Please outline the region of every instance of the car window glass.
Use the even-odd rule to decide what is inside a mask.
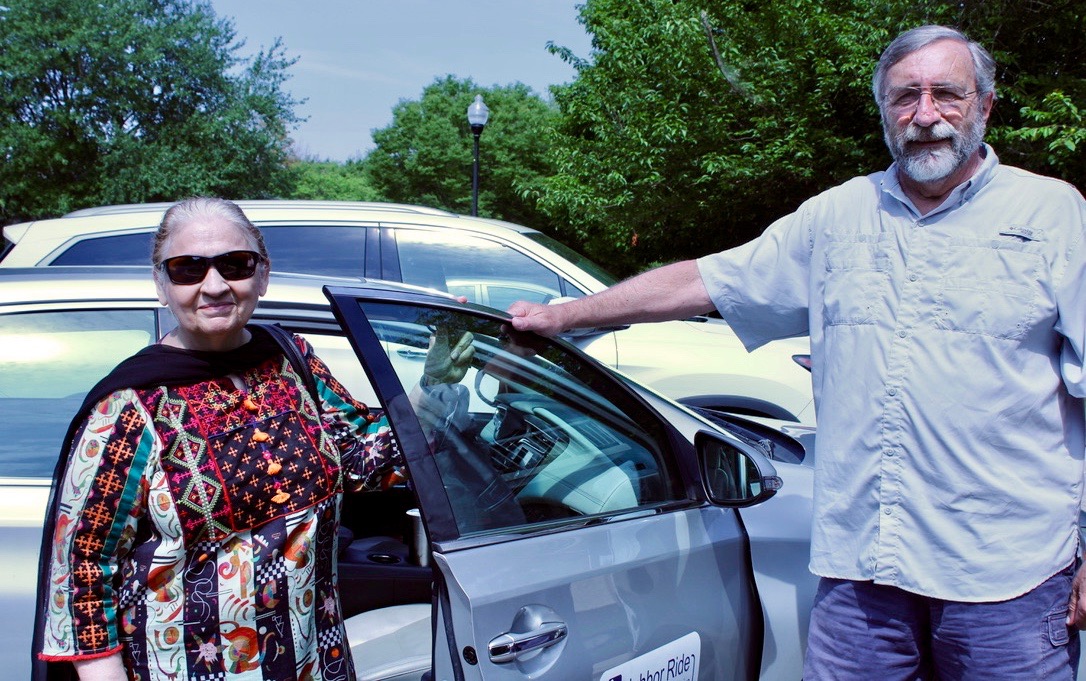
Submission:
[[[658,416],[599,368],[550,340],[510,330],[499,322],[461,312],[383,303],[362,304],[406,392],[414,394],[413,404],[446,488],[460,535],[641,509],[684,498],[666,431]],[[440,348],[457,343],[467,332],[472,348],[470,365],[455,382],[419,387],[432,337]]]
[[[151,264],[152,234],[147,232],[125,234],[85,239],[75,242],[48,264],[56,266],[98,265],[134,265],[147,266]]]
[[[0,434],[0,476],[27,477],[51,477],[66,427],[89,389],[122,360],[153,341],[155,326],[154,312],[149,310],[43,312],[0,316]]]
[[[586,292],[576,285],[572,283],[567,279],[563,278],[562,281],[562,287],[563,297],[570,298],[580,298],[586,296]]]
[[[609,287],[619,282],[617,278],[598,264],[551,237],[540,232],[528,232],[524,235],[533,241],[565,258],[593,276],[606,286]],[[574,296],[570,291],[566,295]]]
[[[347,337],[306,331],[301,333],[311,345],[315,354],[327,365],[331,373],[347,390],[354,398],[367,405],[378,406],[379,402],[370,382],[358,361],[357,357]]]
[[[537,303],[563,296],[561,280],[556,273],[523,253],[493,240],[447,231],[397,229],[396,236],[403,280],[407,283],[465,295],[470,302],[485,304],[504,310],[509,304],[501,304],[510,297],[508,289],[515,286],[519,294],[514,299],[527,299]]]
[[[309,225],[261,225],[261,231],[272,262],[272,269],[281,272],[291,272],[318,275],[350,277],[362,277],[364,264],[366,228],[358,226]]]
[[[519,286],[514,283],[502,284],[496,283],[487,286],[485,304],[503,311],[508,309],[511,304],[519,300],[531,300],[535,302],[546,302],[553,298],[552,294],[533,288]]]

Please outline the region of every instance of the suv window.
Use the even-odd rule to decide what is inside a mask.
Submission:
[[[365,250],[367,228],[359,226],[306,225],[260,225],[274,271],[345,277],[360,277],[364,275]]]
[[[41,312],[0,316],[0,434],[0,477],[50,477],[68,424],[88,391],[120,361],[152,342],[155,334],[155,314],[153,310],[85,311]]]
[[[558,254],[576,265],[581,269],[589,273],[605,285],[609,287],[617,284],[619,280],[596,263],[555,239],[541,232],[527,232],[525,237]],[[573,294],[567,293],[569,295],[577,296]]]
[[[535,260],[511,247],[492,240],[448,231],[439,233],[425,230],[397,229],[396,236],[402,278],[405,283],[433,288],[467,297],[470,302],[488,305],[505,310],[511,302],[520,299],[542,302],[564,295],[578,295],[573,293],[563,293],[563,282],[557,274]]]
[[[130,234],[126,234],[84,239],[76,242],[54,259],[49,265],[59,266],[90,265],[130,265],[149,266],[151,258],[152,235],[145,232]]]
[[[363,309],[385,348],[405,392],[419,391],[413,401],[448,497],[460,535],[565,519],[638,510],[686,498],[661,419],[602,371],[547,339],[511,331],[501,322],[460,312],[386,303],[362,303]],[[471,365],[458,383],[417,388],[430,343],[455,345],[468,332],[473,348]]]
[[[358,226],[306,225],[271,225],[260,227],[275,271],[333,276],[362,277],[367,229]],[[84,239],[73,244],[49,264],[58,266],[85,265],[146,265],[150,264],[152,235],[148,233],[136,233]]]

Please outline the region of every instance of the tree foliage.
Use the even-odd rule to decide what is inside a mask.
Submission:
[[[1019,140],[1029,143],[1042,143],[1046,155],[1042,161],[1047,165],[1064,170],[1069,179],[1077,181],[1081,188],[1086,172],[1086,156],[1081,149],[1086,145],[1086,112],[1070,97],[1061,90],[1054,90],[1046,95],[1038,107],[1024,106],[1020,111],[1024,123],[1023,127],[1007,131],[1006,138],[1011,143]]]
[[[783,0],[767,4],[733,0],[586,0],[580,18],[593,39],[591,60],[554,45],[551,50],[576,67],[577,79],[553,92],[561,113],[553,158],[558,171],[546,180],[541,195],[541,208],[554,216],[576,216],[576,236],[594,256],[620,271],[631,271],[650,263],[688,257],[745,242],[806,198],[853,175],[881,169],[889,163],[869,80],[881,49],[901,30],[925,23],[955,24],[992,49],[1001,65],[1002,112],[993,120],[990,138],[1000,143],[1004,160],[1081,182],[1082,80],[1086,34],[1076,3],[940,2]],[[1065,99],[1053,94],[1057,83],[1067,87]],[[1033,44],[1048,31],[1044,47]]]
[[[288,130],[297,122],[293,100],[282,88],[291,64],[279,43],[253,57],[240,59],[232,22],[217,19],[207,0],[105,0],[89,3],[72,0],[8,0],[0,10],[0,145],[6,156],[0,171],[0,210],[6,221],[53,215],[87,205],[176,199],[192,193],[251,198],[284,194],[289,181],[285,163],[289,146]]]
[[[361,162],[351,161],[343,164],[332,161],[293,161],[290,166],[293,180],[291,192],[283,198],[322,200],[364,201],[377,201],[380,197],[372,186]]]
[[[396,202],[417,203],[465,214],[470,212],[473,153],[473,136],[466,119],[467,108],[477,94],[481,94],[490,111],[489,119],[480,139],[479,214],[525,224],[537,224],[541,218],[530,191],[553,171],[547,160],[548,132],[554,125],[555,109],[522,83],[484,88],[450,75],[436,80],[425,88],[419,100],[403,100],[393,109],[393,121],[389,126],[374,132],[375,147],[363,161],[374,187],[384,199]]]

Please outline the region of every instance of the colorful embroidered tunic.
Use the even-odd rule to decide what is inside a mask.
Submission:
[[[335,563],[341,494],[346,489],[374,488],[397,461],[385,417],[353,400],[302,340],[323,403],[319,413],[303,381],[281,354],[236,375],[244,390],[227,377],[179,387],[118,390],[97,404],[74,440],[66,472],[59,485],[42,659],[76,661],[122,652],[132,679],[354,679],[354,671],[340,616]]]

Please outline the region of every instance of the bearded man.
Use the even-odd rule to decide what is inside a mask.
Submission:
[[[1083,484],[1086,329],[1086,202],[1073,186],[1001,164],[983,138],[995,96],[995,64],[988,52],[951,27],[925,26],[901,34],[885,49],[875,70],[873,89],[893,163],[887,171],[852,179],[809,200],[748,245],[652,270],[593,296],[551,307],[518,302],[510,308],[515,328],[552,335],[568,328],[672,319],[718,310],[750,350],[777,338],[810,335],[818,423],[811,570],[821,578],[811,616],[804,679],[1074,679],[1079,652],[1078,628],[1086,627],[1086,573],[1079,570],[1077,523]]]

